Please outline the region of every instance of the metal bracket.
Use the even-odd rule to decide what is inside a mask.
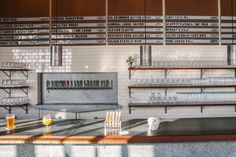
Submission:
[[[132,108],[133,107],[129,107],[129,114],[131,114]],[[133,108],[133,110],[134,110],[134,109]]]
[[[28,71],[23,72],[25,71],[21,71],[21,72],[28,80]]]
[[[201,113],[203,113],[203,110],[204,106],[201,106]]]
[[[10,97],[11,95],[11,89],[7,90],[8,89],[3,89]]]
[[[11,107],[7,108],[8,107],[4,107],[8,112],[10,115],[11,111]]]
[[[22,91],[27,95],[28,95],[28,88],[25,89],[21,88]]]
[[[130,70],[129,70],[129,79],[130,81],[131,77],[134,73],[136,72],[133,70]],[[132,71],[133,71],[133,73],[132,75]]]
[[[129,98],[132,98],[131,94],[132,92],[130,88],[129,89]]]
[[[131,107],[129,107],[129,114],[131,114]]]
[[[168,69],[164,70],[165,72],[165,80],[167,78],[168,74],[168,72],[169,74],[171,70],[166,70]]]
[[[201,88],[201,93],[205,91],[204,90],[207,88]]]
[[[3,69],[3,73],[8,77],[9,77],[10,80],[12,75],[11,71],[10,70],[8,75],[7,71],[4,71]]]
[[[165,88],[165,96],[167,96],[168,92],[168,88]]]
[[[168,107],[168,106],[163,107],[165,108],[165,115],[167,113]]]
[[[26,106],[21,106],[22,109],[26,111],[26,114],[28,114],[28,104],[24,105]]]
[[[203,69],[201,69],[200,74],[201,72],[200,77],[202,80],[204,73],[208,70]]]

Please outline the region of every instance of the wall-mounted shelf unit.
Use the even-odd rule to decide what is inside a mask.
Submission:
[[[185,83],[179,84],[175,83],[169,84],[153,83],[134,83],[128,86],[129,92],[129,97],[132,98],[132,95],[133,91],[131,90],[154,89],[165,89],[165,96],[167,96],[168,90],[168,89],[179,88],[200,88],[202,93],[206,88],[235,88],[235,93],[236,91],[236,83],[226,84],[197,84],[199,85],[193,84],[183,84]],[[206,106],[235,106],[235,113],[236,111],[236,102],[234,101],[230,101],[228,102],[181,102],[163,102],[165,103],[157,102],[130,102],[128,105],[129,109],[129,113],[131,114],[132,108],[145,108],[160,107],[164,107],[165,109],[165,113],[167,113],[168,108],[171,107],[191,107],[196,106],[201,107],[201,113],[203,112],[203,108]],[[179,67],[175,66],[177,67],[136,67],[128,68],[129,74],[129,79],[132,79],[132,74],[133,76],[134,72],[139,70],[142,71],[149,71],[164,70],[165,72],[165,79],[167,79],[168,73],[171,70],[200,70],[200,73],[199,80],[203,80],[203,76],[206,71],[209,70],[234,70],[234,76],[236,79],[236,66],[232,66],[200,67]]]
[[[8,77],[9,77],[10,80],[12,76],[12,72],[21,72],[26,78],[27,79],[28,79],[29,73],[29,71],[33,71],[29,69],[27,69],[23,68],[25,69],[21,69],[15,68],[17,69],[4,68],[0,68],[0,72],[1,71]]]
[[[23,109],[26,113],[27,115],[28,111],[28,108],[29,104],[27,100],[29,98],[27,98],[29,90],[29,86],[24,84],[7,84],[9,85],[4,85],[0,86],[0,89],[4,90],[8,95],[9,96],[5,98],[5,102],[4,99],[4,97],[0,105],[0,107],[4,108],[5,109],[10,113],[11,113],[13,107],[19,107]],[[25,78],[28,79],[29,75],[29,71],[33,71],[31,69],[23,68],[0,68],[0,72],[1,71],[7,76],[9,80],[12,80],[12,77],[14,72],[18,72],[22,73]],[[12,90],[20,90],[27,96],[25,97],[13,97],[12,94]]]
[[[149,108],[158,107],[164,107],[165,109],[165,113],[167,113],[168,108],[171,107],[201,107],[201,113],[203,112],[203,108],[209,106],[235,106],[235,113],[236,111],[236,102],[232,103],[233,104],[229,103],[226,104],[224,103],[214,104],[203,104],[205,103],[199,104],[189,104],[191,103],[187,104],[161,104],[157,103],[159,104],[151,103],[130,103],[128,104],[129,110],[130,115],[132,111],[132,108],[144,108],[151,107]]]

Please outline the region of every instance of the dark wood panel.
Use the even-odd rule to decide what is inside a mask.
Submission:
[[[49,16],[49,0],[1,0],[0,11],[0,17],[42,17]]]
[[[98,0],[94,1],[90,0],[59,0],[55,1],[55,0],[53,2],[53,16],[105,16],[105,0]]]
[[[162,16],[162,0],[147,0],[146,3],[147,8],[146,9],[147,15],[157,15]]]
[[[108,13],[110,16],[115,15],[145,15],[145,0],[109,0],[108,9]]]
[[[193,15],[200,16],[198,15],[211,16],[217,16],[218,12],[218,7],[217,0],[180,0],[176,1],[170,0],[166,0],[166,15]]]
[[[109,15],[145,15],[145,9],[147,15],[162,15],[162,0],[118,0],[109,0],[108,8],[109,10]],[[145,7],[146,5],[146,9]]]
[[[224,16],[232,16],[232,15],[236,16],[236,0],[221,0],[221,15]]]

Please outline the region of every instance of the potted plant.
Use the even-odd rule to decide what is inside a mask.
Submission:
[[[127,62],[129,67],[133,67],[134,61],[135,63],[135,58],[131,56],[130,55],[126,61]]]

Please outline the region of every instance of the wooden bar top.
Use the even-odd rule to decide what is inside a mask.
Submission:
[[[0,144],[120,144],[153,143],[178,142],[194,142],[217,141],[236,141],[236,118],[232,117],[233,118],[202,118],[180,119],[163,119],[157,131],[147,132],[147,120],[143,119],[131,119],[122,123],[122,131],[128,131],[128,135],[120,135],[118,130],[106,130],[106,136],[104,133],[104,119],[86,120],[54,120],[48,132],[45,128],[40,120],[16,120],[16,126],[15,130],[5,131],[5,120],[0,120]]]

